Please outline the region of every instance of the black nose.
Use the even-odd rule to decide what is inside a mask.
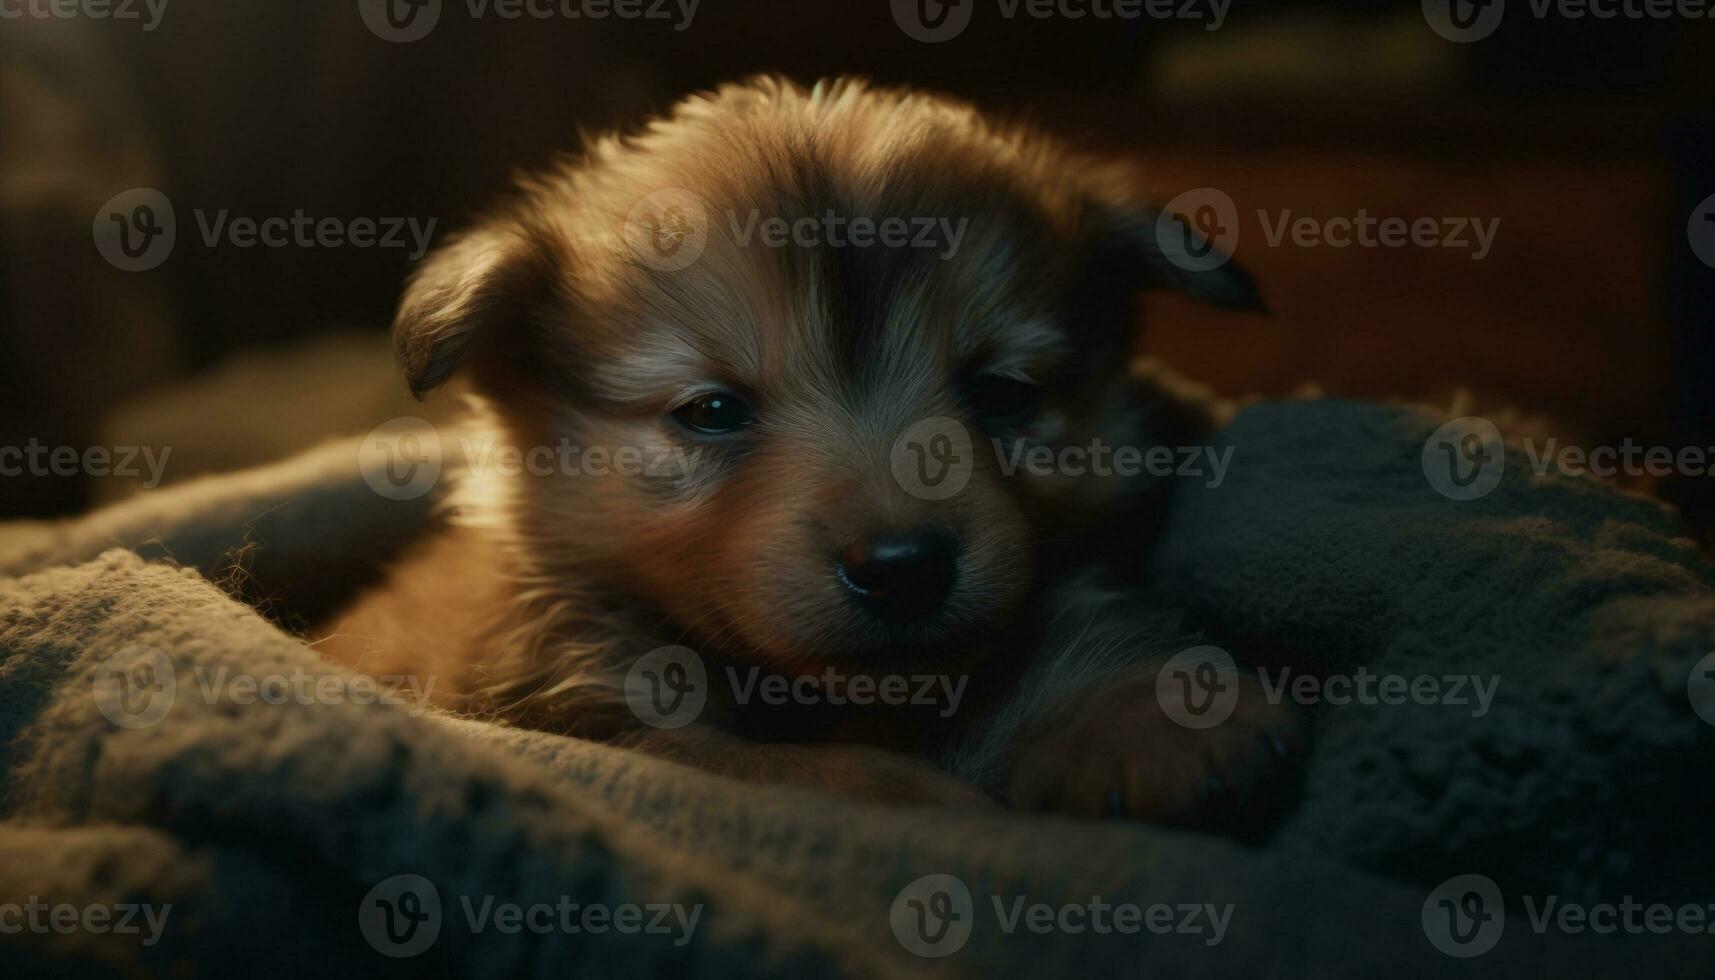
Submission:
[[[859,597],[860,603],[874,615],[895,622],[909,622],[923,618],[941,607],[951,590],[956,574],[958,544],[952,536],[934,529],[921,529],[911,532],[874,537],[847,548],[838,558],[837,571],[843,583]]]

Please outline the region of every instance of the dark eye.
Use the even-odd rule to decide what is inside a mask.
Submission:
[[[719,392],[701,396],[673,411],[672,415],[680,423],[695,432],[712,435],[732,433],[751,423],[753,419],[749,406],[738,396],[725,392]]]
[[[983,418],[1016,423],[1025,421],[1034,416],[1039,406],[1040,390],[1037,385],[1012,378],[990,375],[976,377],[971,383],[968,396],[972,410]]]

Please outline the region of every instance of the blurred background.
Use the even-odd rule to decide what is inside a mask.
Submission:
[[[643,0],[574,4],[533,0],[548,17],[502,15],[510,0],[296,0],[270,3],[110,0],[136,18],[90,16],[95,0],[0,0],[0,375],[0,446],[172,445],[168,480],[280,456],[361,420],[413,412],[386,359],[385,327],[416,254],[409,232],[400,247],[244,247],[200,229],[219,216],[434,220],[436,236],[461,225],[523,170],[577,147],[581,132],[629,125],[686,92],[763,70],[809,80],[840,72],[944,90],[1146,163],[1151,188],[1164,200],[1194,188],[1216,187],[1236,202],[1236,255],[1261,281],[1273,318],[1215,314],[1165,296],[1149,298],[1141,349],[1227,394],[1281,396],[1313,383],[1328,394],[1448,402],[1457,390],[1537,416],[1586,445],[1715,446],[1715,273],[1692,239],[1715,181],[1715,18],[1573,16],[1556,4],[1539,17],[1528,0],[1341,3],[1171,0],[1176,16],[1102,17],[1115,0],[1069,0],[1045,17],[1002,0]],[[1490,249],[1271,244],[1268,223],[1290,216],[1499,220]],[[131,272],[97,250],[111,201],[140,187],[160,191],[176,214],[176,240],[158,264]],[[50,473],[0,479],[0,517],[68,515],[129,490],[134,482]],[[1660,487],[1705,531],[1715,519],[1715,476]],[[1445,38],[1447,18],[1493,17],[1469,43]],[[932,44],[919,36],[952,23],[956,35]]]

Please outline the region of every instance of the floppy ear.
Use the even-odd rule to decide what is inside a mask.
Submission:
[[[1232,257],[1196,227],[1158,209],[1142,206],[1122,210],[1101,208],[1098,217],[1097,267],[1105,274],[1118,276],[1123,285],[1139,290],[1161,288],[1176,290],[1211,306],[1224,309],[1267,312],[1254,280]]]
[[[394,351],[412,392],[418,399],[448,380],[463,365],[500,334],[519,330],[547,291],[547,268],[520,228],[509,224],[493,224],[474,228],[434,250],[409,281],[393,324]]]

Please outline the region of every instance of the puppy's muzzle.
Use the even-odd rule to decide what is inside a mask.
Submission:
[[[959,544],[953,536],[935,528],[920,528],[913,531],[874,536],[848,547],[836,558],[836,573],[860,607],[873,617],[898,625],[923,620],[941,609],[952,591],[957,572]]]

